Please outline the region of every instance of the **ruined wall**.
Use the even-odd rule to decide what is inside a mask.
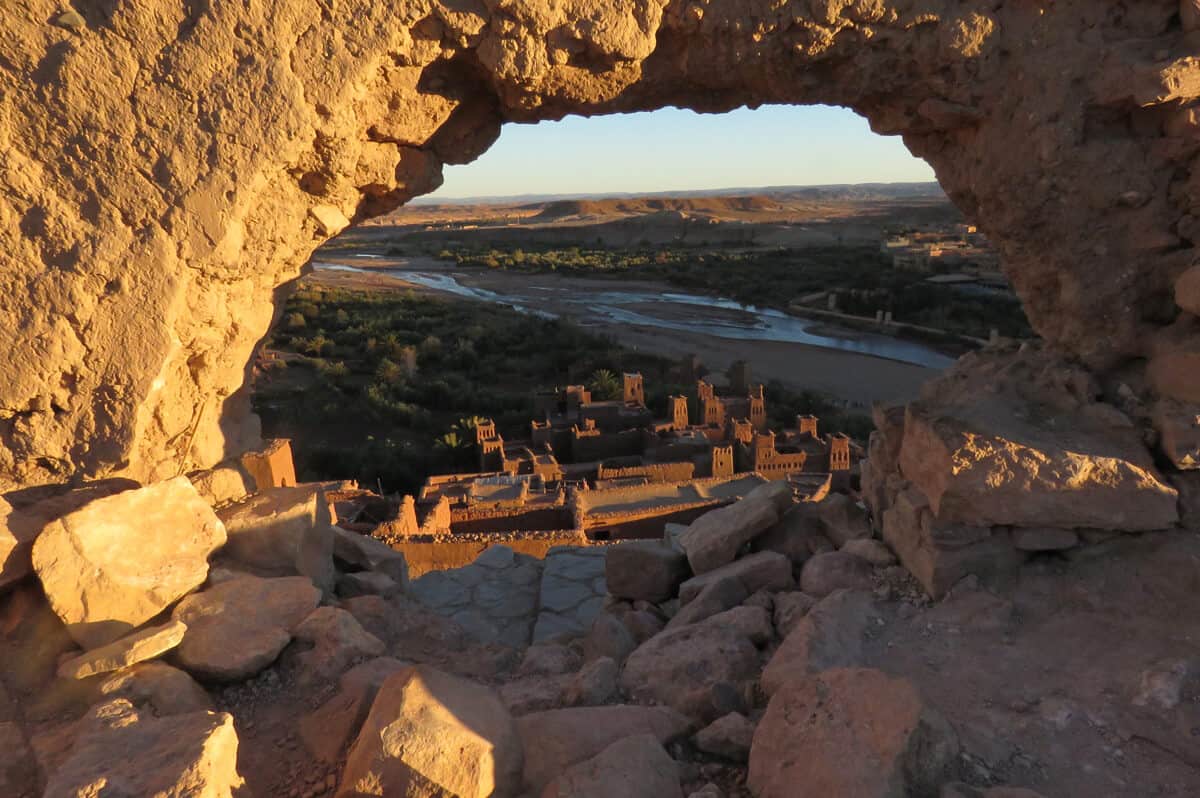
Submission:
[[[206,4],[175,0],[76,0],[69,14],[58,0],[26,0],[0,14],[0,350],[0,481],[22,485],[113,473],[151,480],[212,464],[258,439],[243,383],[253,349],[268,331],[284,285],[299,274],[312,249],[353,221],[383,212],[439,184],[442,164],[470,162],[494,141],[502,123],[680,105],[708,112],[764,103],[830,103],[850,106],[932,163],[948,193],[995,243],[1037,330],[1099,370],[1153,355],[1175,365],[1200,359],[1190,316],[1168,334],[1160,332],[1177,317],[1171,284],[1192,263],[1200,229],[1200,139],[1195,101],[1200,89],[1194,14],[1181,19],[1179,1],[1011,0],[633,0],[627,3],[467,0],[410,2],[275,0]],[[1159,379],[1159,390],[1191,395],[1196,387]]]

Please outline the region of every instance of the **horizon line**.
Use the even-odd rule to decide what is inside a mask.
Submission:
[[[513,202],[537,202],[582,199],[624,199],[693,196],[710,196],[719,194],[764,193],[775,193],[796,190],[878,187],[935,187],[944,194],[937,180],[924,181],[876,181],[810,184],[790,184],[670,189],[647,192],[638,191],[624,192],[532,192],[517,194],[438,196],[436,192],[415,197],[396,210],[415,205],[484,204],[505,204]]]

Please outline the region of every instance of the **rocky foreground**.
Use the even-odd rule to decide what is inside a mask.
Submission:
[[[1200,591],[1195,590],[1200,537],[1181,528],[1136,534],[1055,535],[1052,530],[990,525],[986,541],[920,547],[929,529],[946,527],[931,510],[905,537],[885,510],[878,524],[852,496],[832,495],[818,503],[797,503],[787,483],[766,483],[738,503],[669,530],[664,540],[619,543],[602,550],[562,548],[536,567],[501,546],[473,565],[409,582],[404,557],[374,539],[335,527],[321,486],[267,487],[247,494],[255,480],[233,466],[144,486],[111,482],[45,496],[29,491],[0,506],[0,796],[536,796],[542,798],[1193,796],[1200,790]],[[954,554],[986,542],[993,561],[1006,563],[1002,586],[990,588],[998,569],[950,577],[965,561]],[[952,505],[947,497],[965,492],[951,479],[940,493],[941,505],[984,515],[1018,510],[981,499]],[[1080,512],[1125,483],[1105,478]],[[1166,488],[1141,480],[1148,507]],[[899,459],[916,455],[908,430]],[[271,485],[271,467],[257,467],[259,484]],[[1020,554],[995,558],[998,542]]]

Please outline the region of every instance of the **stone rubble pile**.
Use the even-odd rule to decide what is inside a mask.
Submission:
[[[0,784],[8,795],[162,794],[233,796],[247,779],[262,778],[281,796],[462,796],[761,798],[932,796],[959,779],[957,734],[908,680],[870,668],[867,650],[886,619],[877,602],[902,580],[891,547],[879,539],[866,510],[847,495],[799,504],[788,482],[765,483],[738,502],[652,540],[556,549],[542,562],[494,546],[469,567],[409,581],[403,557],[377,541],[335,527],[320,485],[274,486],[246,496],[226,489],[214,504],[194,487],[217,481],[200,474],[58,505],[32,539],[26,573],[0,601],[0,630],[16,628],[24,671],[0,674],[26,687],[33,711],[6,714],[0,699]],[[308,763],[264,777],[256,769],[276,767],[275,744]],[[7,527],[31,509],[12,506]],[[972,795],[963,784],[944,795]]]
[[[921,398],[905,407],[875,408],[875,423],[862,473],[862,490],[876,528],[901,561],[933,597],[940,597],[968,573],[997,588],[1011,581],[1019,565],[1032,553],[1068,550],[1115,535],[1169,529],[1179,523],[1179,493],[1158,468],[1134,417],[1101,399],[1102,389],[1086,370],[1028,343],[1019,349],[996,349],[964,356],[951,370],[923,387]]]

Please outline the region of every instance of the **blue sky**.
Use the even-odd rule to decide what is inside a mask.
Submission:
[[[929,165],[911,155],[898,137],[882,137],[871,132],[866,121],[847,109],[824,106],[768,106],[753,111],[743,108],[724,114],[701,114],[679,109],[588,118],[574,117],[531,125],[506,124],[497,143],[472,164],[445,167],[445,184],[432,197],[445,200],[457,197],[558,193],[646,192],[716,188],[874,182],[900,182],[934,180]]]

